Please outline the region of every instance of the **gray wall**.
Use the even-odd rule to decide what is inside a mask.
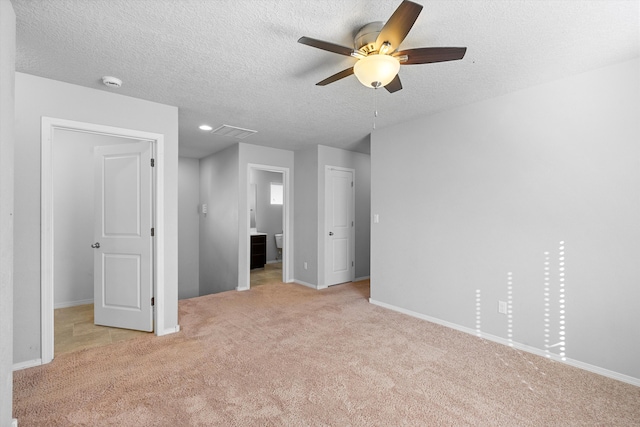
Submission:
[[[90,247],[94,238],[94,172],[93,149],[98,146],[132,143],[131,139],[56,129],[52,151],[54,201],[54,307],[59,308],[82,304],[93,303],[94,295],[94,250]]]
[[[545,308],[549,308],[551,332],[550,345],[560,340],[560,284],[565,282],[566,358],[640,379],[640,285],[640,135],[639,60],[634,60],[376,131],[372,138],[372,213],[381,215],[379,224],[373,224],[371,288],[371,299],[474,331],[476,327],[476,290],[480,290],[481,331],[507,340],[507,316],[497,313],[497,300],[507,300],[508,273],[512,273],[512,341],[545,351],[544,321]],[[544,305],[545,272],[549,272],[549,306]],[[544,269],[547,256],[550,270]]]
[[[370,266],[370,197],[371,190],[370,155],[324,146],[318,146],[295,152],[296,170],[296,209],[295,213],[296,223],[296,250],[295,279],[312,285],[323,287],[325,282],[324,275],[324,240],[325,198],[324,192],[325,180],[325,166],[334,166],[355,169],[355,197],[355,278],[369,278]],[[307,270],[304,269],[304,262],[307,262]]]
[[[14,363],[34,361],[41,357],[40,316],[40,183],[41,117],[45,116],[131,129],[135,129],[164,134],[165,148],[164,192],[165,204],[164,216],[166,225],[164,261],[165,289],[164,298],[165,308],[164,327],[166,332],[177,327],[178,259],[177,222],[178,148],[178,108],[111,93],[20,73],[16,73],[15,111],[16,117],[15,171],[14,320]]]
[[[200,160],[200,204],[208,204],[208,214],[200,214],[199,264],[200,276],[199,293],[203,295],[236,289],[238,282],[238,209],[239,187],[238,181],[239,157],[239,148],[237,144]]]
[[[250,184],[256,184],[257,199],[256,208],[256,227],[258,232],[267,233],[267,261],[272,261],[276,260],[277,250],[275,243],[275,234],[283,232],[283,205],[272,205],[270,201],[270,183],[282,183],[283,174],[278,172],[273,172],[253,169],[251,172]]]
[[[0,426],[9,426],[12,419],[12,400],[13,384],[12,375],[13,353],[13,217],[14,201],[14,99],[15,39],[15,16],[11,3],[7,0],[0,0],[0,157]]]
[[[178,220],[179,224],[178,233],[178,299],[190,298],[199,296],[199,226],[200,180],[200,163],[199,159],[179,157],[178,194]]]
[[[296,280],[315,286],[318,284],[318,165],[318,147],[312,147],[307,149],[295,152],[295,204],[294,217],[295,230],[294,237],[295,250],[294,272]],[[306,261],[307,269],[303,268]]]

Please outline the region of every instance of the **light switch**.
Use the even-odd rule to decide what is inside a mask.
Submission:
[[[379,223],[379,214],[374,214],[373,217],[373,222],[375,223]]]

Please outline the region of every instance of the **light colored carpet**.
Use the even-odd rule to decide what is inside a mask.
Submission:
[[[204,425],[237,426],[390,426],[400,425],[423,426],[640,426],[640,388],[525,353],[469,335],[368,304],[368,281],[317,291],[293,284],[264,285],[246,292],[229,292],[180,301],[180,333],[163,337],[145,337],[59,356],[49,365],[14,372],[14,409],[20,426],[189,426]]]

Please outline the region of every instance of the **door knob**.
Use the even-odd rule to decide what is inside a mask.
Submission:
[[[329,232],[329,236],[333,236],[335,234],[333,232]]]
[[[91,247],[95,249],[100,248],[100,244],[101,243],[97,242],[96,243],[91,245]]]

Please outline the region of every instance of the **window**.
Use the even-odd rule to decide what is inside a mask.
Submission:
[[[273,205],[283,205],[283,184],[279,183],[271,183],[270,186],[270,203]]]

